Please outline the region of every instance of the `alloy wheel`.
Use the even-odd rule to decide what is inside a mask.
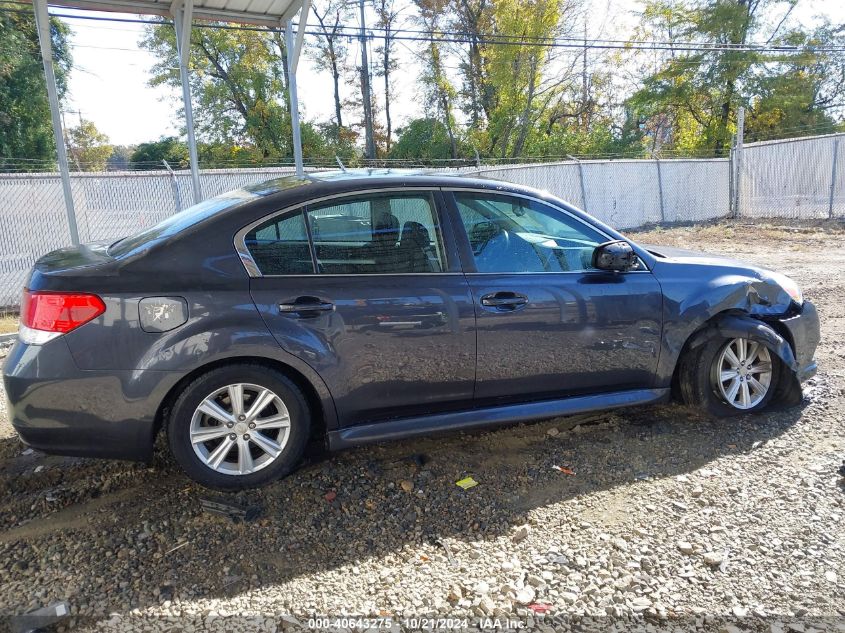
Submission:
[[[712,381],[715,390],[728,405],[740,410],[752,409],[764,400],[771,386],[772,376],[772,360],[770,352],[763,344],[744,338],[734,338],[724,346],[714,362],[712,370]]]
[[[282,399],[270,389],[250,383],[235,383],[218,389],[203,399],[194,412],[190,426],[190,439],[195,453],[205,466],[219,473],[229,475],[247,475],[267,467],[279,457],[288,441],[290,430],[290,415]]]

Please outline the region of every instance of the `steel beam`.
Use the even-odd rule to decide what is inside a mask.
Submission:
[[[53,64],[49,17],[46,0],[33,0],[33,4],[40,48],[42,59],[57,153],[57,157],[66,209],[70,238],[73,245],[79,245],[79,236],[71,187],[67,153],[64,138],[59,101]]]
[[[296,74],[296,67],[302,43],[299,33],[303,33],[306,27],[307,9],[311,0],[307,0],[300,15],[298,33],[295,42],[293,28],[292,19],[288,18],[285,23],[285,44],[287,56],[288,74],[288,87],[293,143],[294,157],[296,174],[299,178],[304,176],[304,169],[301,142],[301,134],[299,116]]]
[[[97,11],[103,11],[160,16],[165,17],[173,14],[168,2],[156,0],[50,0],[50,5],[60,7]],[[223,7],[219,8],[204,6],[206,2],[199,2],[194,8],[194,19],[213,21],[231,22],[272,27],[279,27],[280,16],[276,14]],[[212,4],[224,5],[229,4],[237,4],[241,6],[249,4],[248,0],[238,0],[232,3],[227,3],[220,0],[216,0]],[[19,0],[19,2],[29,2],[33,0]]]
[[[831,179],[829,194],[829,202],[828,217],[832,219],[834,216],[834,205],[836,188],[837,174],[837,169],[840,141],[841,137],[836,137],[833,148]]]
[[[179,58],[180,77],[182,89],[187,133],[193,196],[194,204],[202,201],[202,197],[198,166],[197,150],[189,78],[190,44],[193,10],[193,0],[175,0],[171,6],[176,34],[177,51]]]
[[[298,63],[303,45],[305,32],[307,25],[307,20],[309,15],[311,0],[303,0],[299,17],[293,55],[291,57],[292,61],[291,68],[294,73],[297,71]]]

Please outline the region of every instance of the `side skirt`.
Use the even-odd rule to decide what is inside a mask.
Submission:
[[[360,445],[428,435],[441,432],[473,429],[482,427],[503,425],[637,405],[649,404],[669,400],[670,389],[654,389],[632,390],[500,406],[445,413],[402,418],[344,428],[328,433],[328,442],[330,450],[339,450]]]

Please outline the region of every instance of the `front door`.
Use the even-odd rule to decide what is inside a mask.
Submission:
[[[475,393],[477,401],[519,400],[651,387],[656,369],[660,339],[662,296],[658,282],[646,268],[625,273],[610,273],[591,269],[591,258],[594,247],[610,238],[577,217],[534,198],[458,190],[453,193],[457,224],[465,228],[465,266],[477,317],[477,376]]]
[[[405,190],[401,192],[339,197],[269,219],[246,235],[246,243],[263,276],[251,278],[251,295],[274,336],[283,348],[305,361],[324,379],[334,398],[342,425],[437,411],[456,406],[467,406],[472,402],[475,368],[475,319],[472,299],[450,236],[446,236],[439,219],[440,192]]]

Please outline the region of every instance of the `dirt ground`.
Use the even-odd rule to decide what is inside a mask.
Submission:
[[[313,616],[363,615],[408,631],[424,628],[423,617],[454,618],[460,627],[483,627],[483,618],[513,619],[510,626],[620,630],[634,624],[714,630],[841,630],[845,621],[845,487],[835,471],[845,458],[845,231],[842,225],[788,226],[737,223],[631,233],[634,240],[724,254],[772,267],[796,279],[820,312],[822,328],[818,376],[805,386],[805,403],[793,409],[722,421],[711,420],[676,405],[646,407],[582,418],[575,430],[563,419],[484,432],[402,442],[313,457],[295,474],[266,488],[229,497],[263,509],[258,521],[240,524],[202,511],[199,499],[208,493],[188,480],[161,451],[152,465],[45,456],[22,447],[4,416],[0,426],[0,613],[11,616],[63,599],[71,609],[61,627],[103,630],[266,630],[319,627]],[[465,491],[454,482],[470,474],[479,484]]]

